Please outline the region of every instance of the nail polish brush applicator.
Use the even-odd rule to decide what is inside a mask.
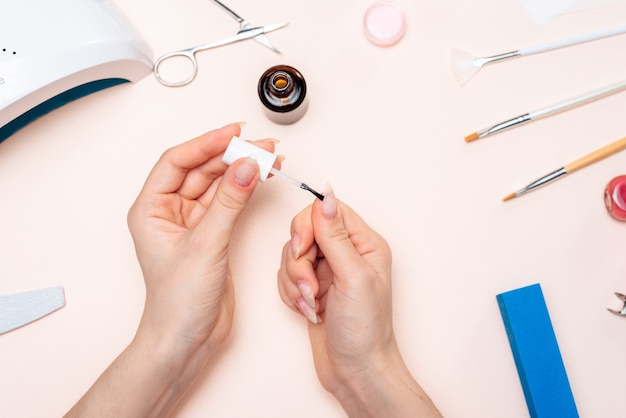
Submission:
[[[324,200],[324,195],[314,190],[306,184],[295,179],[285,174],[273,167],[277,157],[276,155],[247,141],[241,139],[237,137],[233,137],[226,150],[222,159],[223,162],[230,165],[239,158],[249,157],[255,160],[259,166],[260,174],[260,181],[264,182],[270,174],[282,179],[298,187],[311,193],[320,200]]]

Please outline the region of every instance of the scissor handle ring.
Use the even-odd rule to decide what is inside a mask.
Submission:
[[[198,64],[195,55],[195,51],[186,50],[184,51],[179,51],[166,54],[157,59],[154,64],[153,69],[154,74],[157,80],[162,84],[169,87],[180,87],[189,84],[196,76],[198,68]],[[169,81],[163,78],[159,70],[164,61],[179,57],[184,58],[191,62],[192,66],[191,74],[184,80],[175,82]]]

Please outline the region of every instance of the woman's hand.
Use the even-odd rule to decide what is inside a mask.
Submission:
[[[140,328],[145,327],[152,332],[186,341],[193,345],[205,344],[218,345],[226,338],[230,330],[234,305],[233,285],[228,266],[228,248],[234,224],[250,198],[259,180],[257,163],[249,158],[239,159],[230,168],[220,160],[231,138],[240,134],[240,125],[232,124],[166,151],[153,169],[136,201],[129,212],[128,221],[146,284],[147,294],[144,314]],[[259,141],[255,144],[273,152],[275,144],[271,141]]]
[[[232,325],[234,304],[234,294],[228,259],[228,249],[234,225],[250,198],[259,180],[258,164],[250,158],[239,159],[229,167],[221,161],[222,156],[232,137],[240,135],[240,124],[231,124],[170,149],[164,153],[153,169],[128,215],[128,221],[146,286],[146,299],[143,316],[134,339],[66,416],[112,416],[113,417],[168,416],[205,365],[212,360],[229,333]],[[275,142],[265,139],[254,144],[273,152]]]
[[[309,333],[318,377],[324,388],[335,395],[350,416],[438,416],[438,412],[428,397],[411,376],[401,357],[392,327],[391,253],[387,242],[366,224],[353,210],[335,198],[334,193],[326,193],[323,201],[316,201],[293,219],[291,227],[291,240],[284,246],[281,265],[278,275],[279,292],[284,304],[309,319]]]

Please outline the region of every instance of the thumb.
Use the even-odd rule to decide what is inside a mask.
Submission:
[[[259,181],[259,168],[257,163],[254,159],[246,157],[237,160],[228,168],[220,182],[203,218],[196,228],[197,232],[205,239],[210,236],[212,242],[227,245],[236,221],[250,199]]]
[[[367,265],[359,253],[352,240],[351,233],[345,224],[343,209],[345,208],[335,197],[334,192],[329,192],[324,195],[323,201],[315,201],[312,216],[315,239],[324,256],[335,275],[338,280],[343,280],[353,278],[360,275],[363,270]]]

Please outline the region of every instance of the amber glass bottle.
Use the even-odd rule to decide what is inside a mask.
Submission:
[[[308,105],[307,88],[305,80],[301,73],[293,67],[285,65],[278,65],[272,67],[265,71],[259,80],[258,87],[258,95],[264,107],[265,114],[273,121],[280,124],[290,124],[299,120],[306,112]]]

